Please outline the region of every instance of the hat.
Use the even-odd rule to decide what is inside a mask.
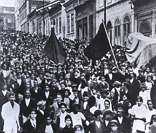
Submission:
[[[106,110],[103,115],[105,117],[107,115],[113,115],[113,112],[109,110]]]
[[[121,85],[121,82],[117,81],[116,80],[113,84],[113,86],[116,86]]]
[[[95,118],[96,117],[100,115],[102,115],[102,114],[101,110],[96,110],[94,113]]]
[[[40,101],[37,103],[37,106],[44,105],[46,104],[46,101],[42,101],[44,100]]]
[[[62,102],[59,106],[61,108],[63,105],[66,109],[66,104]]]

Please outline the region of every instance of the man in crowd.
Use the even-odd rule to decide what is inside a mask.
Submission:
[[[4,121],[3,131],[6,133],[17,133],[17,131],[20,131],[19,117],[20,111],[20,107],[15,101],[15,95],[12,91],[12,93],[10,93],[9,97],[9,101],[4,104],[3,104],[2,108],[1,115]]]

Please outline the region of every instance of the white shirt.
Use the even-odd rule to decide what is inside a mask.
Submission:
[[[123,117],[118,117],[118,120],[121,125],[123,118]]]
[[[46,99],[47,98],[49,97],[49,91],[45,92]]]
[[[85,109],[86,111],[86,109],[88,102],[86,100],[83,104],[84,111]]]
[[[110,123],[108,122],[110,121],[106,120],[105,121],[106,126]]]
[[[100,121],[95,121],[96,126],[99,128],[101,127],[101,125]]]
[[[146,104],[148,100],[152,99],[150,97],[150,90],[146,90],[144,91],[140,91],[139,93],[139,97],[140,95],[143,99],[143,103]]]
[[[73,122],[73,127],[76,125],[81,125],[82,127],[82,120],[84,120],[85,122],[86,119],[84,115],[80,112],[79,112],[76,114],[75,115],[72,111],[70,114]]]
[[[30,101],[30,97],[28,100],[26,97],[25,102],[25,103],[28,108]]]
[[[45,129],[45,133],[53,133],[53,129],[51,125],[46,125]]]
[[[156,114],[156,109],[150,110],[148,108],[146,115],[146,123],[150,122],[151,120],[152,115]]]
[[[98,109],[100,110],[104,110],[104,99],[102,98],[96,98],[97,106]]]
[[[60,128],[64,128],[66,126],[65,121],[65,117],[67,116],[67,112],[62,113],[62,111],[59,117],[60,119],[60,125],[59,126]]]
[[[90,111],[93,115],[94,113],[97,109],[96,105],[95,107],[94,105],[91,109],[90,107]]]
[[[2,93],[5,97],[7,93],[7,90],[2,90]]]
[[[146,117],[147,109],[145,106],[145,105],[142,104],[141,106],[135,105],[133,106],[131,110],[131,114],[135,116],[137,118],[145,118]],[[145,131],[145,122],[141,120],[134,120],[133,125],[132,131],[133,130],[132,132],[136,132],[136,130]]]
[[[112,76],[113,77],[111,73],[109,74],[108,75],[110,79],[111,80],[112,80]]]
[[[19,86],[21,85],[22,81],[21,79],[17,79],[17,84],[18,82]]]
[[[30,119],[30,121],[33,127],[36,128],[36,120],[34,120]]]

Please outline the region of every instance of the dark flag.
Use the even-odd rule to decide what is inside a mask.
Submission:
[[[51,29],[51,34],[47,42],[46,43],[45,48],[44,46],[44,51],[48,58],[52,60],[53,62],[57,64],[59,63],[63,64],[65,61],[66,55],[65,50],[64,50],[62,45],[58,40],[54,32],[54,29]]]
[[[101,59],[110,49],[111,51],[111,49],[108,38],[107,39],[107,34],[103,23],[101,23],[99,28],[98,32],[95,37],[91,42],[89,46],[86,46],[88,47],[84,50],[84,54],[90,59],[95,60]]]

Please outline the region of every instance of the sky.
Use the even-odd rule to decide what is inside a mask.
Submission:
[[[8,6],[15,7],[16,5],[16,0],[0,0],[0,6]]]

